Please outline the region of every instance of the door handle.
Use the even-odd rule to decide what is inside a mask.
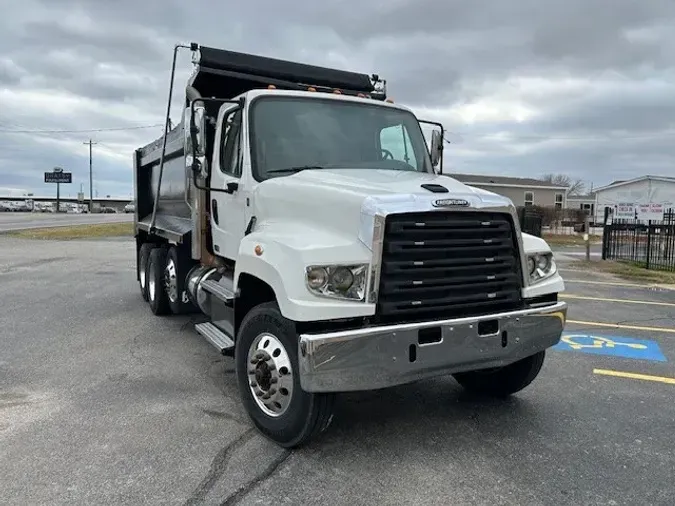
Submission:
[[[215,224],[218,225],[219,218],[218,217],[218,209],[217,202],[214,198],[212,201],[212,218]]]
[[[238,183],[236,182],[228,182],[226,186],[225,192],[231,194],[238,190]]]

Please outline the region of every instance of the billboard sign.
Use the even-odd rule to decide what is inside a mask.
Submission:
[[[72,172],[44,172],[44,183],[63,183],[67,184],[72,183]]]

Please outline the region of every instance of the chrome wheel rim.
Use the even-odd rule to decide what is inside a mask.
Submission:
[[[168,297],[171,302],[175,302],[178,300],[177,279],[176,268],[173,259],[169,259],[165,268],[164,282],[166,290]]]
[[[269,333],[262,333],[254,339],[249,349],[247,359],[247,367],[249,387],[255,401],[262,412],[271,417],[279,417],[285,413],[291,402],[293,391],[293,374],[290,358],[285,348],[278,338]]]

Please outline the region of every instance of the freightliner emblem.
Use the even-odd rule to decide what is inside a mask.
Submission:
[[[462,199],[440,199],[435,201],[431,204],[436,207],[464,207],[469,206],[469,201]]]

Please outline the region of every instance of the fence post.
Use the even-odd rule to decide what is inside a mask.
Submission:
[[[650,268],[651,244],[652,240],[652,220],[648,220],[647,242],[646,249],[646,269],[649,270]]]
[[[604,212],[603,230],[602,247],[602,260],[607,260],[607,252],[609,243],[609,239],[608,234],[612,233],[608,229],[607,223],[609,215],[610,207],[605,207]]]
[[[587,215],[585,219],[584,238],[585,242],[586,254],[586,261],[590,263],[590,232],[589,228],[590,222],[590,217]]]

